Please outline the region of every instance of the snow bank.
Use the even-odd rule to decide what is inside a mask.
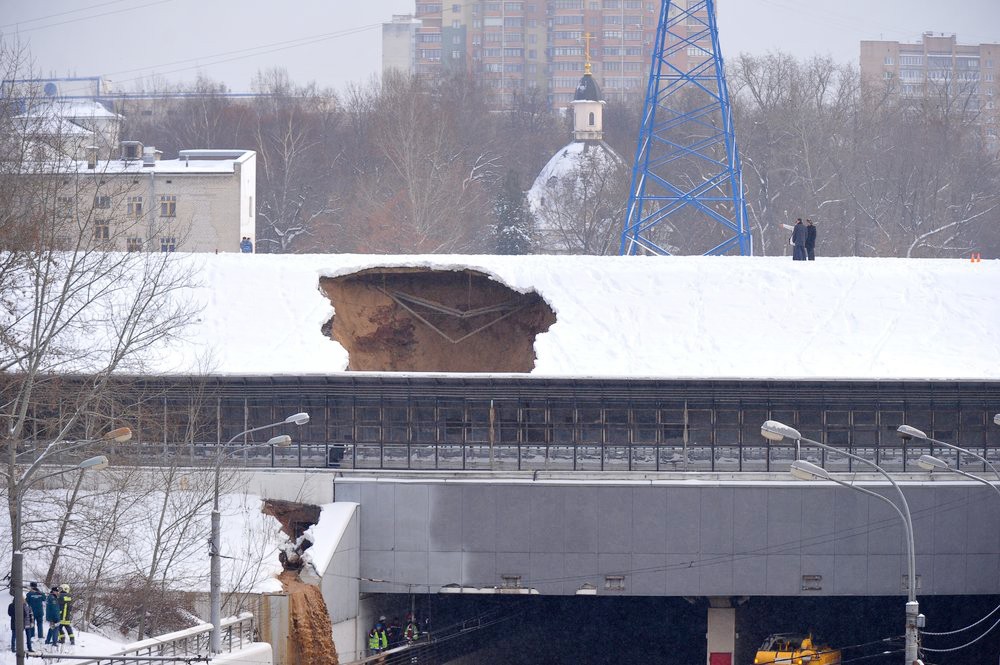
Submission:
[[[883,379],[1000,380],[1000,298],[1000,261],[971,262],[940,259],[819,258],[816,262],[793,262],[790,258],[690,257],[265,255],[220,254],[185,257],[197,266],[201,285],[187,293],[202,309],[184,335],[185,341],[164,349],[150,368],[174,374],[205,372],[204,357],[210,357],[210,373],[238,375],[309,375],[345,372],[348,358],[344,347],[322,335],[320,328],[335,312],[319,288],[320,276],[337,276],[375,267],[416,267],[478,270],[520,292],[536,290],[557,313],[557,323],[536,339],[534,376],[632,378]]]
[[[340,502],[322,505],[319,521],[306,531],[306,535],[312,542],[312,546],[304,553],[304,558],[311,562],[319,577],[323,577],[328,566],[332,559],[351,518],[359,504],[348,502]]]

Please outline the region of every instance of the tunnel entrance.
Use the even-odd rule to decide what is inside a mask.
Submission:
[[[349,355],[348,370],[367,371],[474,372],[530,372],[535,365],[534,342],[536,335],[546,331],[556,320],[554,312],[537,292],[520,293],[492,279],[486,274],[470,270],[436,270],[403,267],[399,268],[374,268],[335,278],[321,278],[320,286],[335,308],[335,316],[324,327],[324,333],[345,347]]]

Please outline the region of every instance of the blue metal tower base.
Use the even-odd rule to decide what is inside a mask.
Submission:
[[[661,8],[622,235],[620,255],[643,253],[659,255],[678,253],[677,241],[683,239],[689,253],[720,255],[738,249],[739,255],[752,255],[740,165],[717,30],[714,0],[686,3],[663,0]],[[681,61],[692,63],[685,71],[672,63]]]

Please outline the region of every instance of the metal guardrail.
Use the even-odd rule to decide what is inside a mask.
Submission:
[[[172,658],[182,662],[188,659],[210,656],[210,636],[212,624],[200,624],[194,627],[133,643],[112,654],[78,662],[83,665],[150,665],[162,663],[164,658]],[[250,613],[243,613],[236,617],[230,617],[222,620],[221,625],[222,649],[224,653],[235,651],[254,643],[255,626],[254,615]]]
[[[796,456],[795,445],[784,443],[749,445],[690,444],[686,445],[606,444],[598,445],[528,444],[402,444],[378,442],[374,443],[333,444],[296,443],[287,448],[249,449],[228,457],[228,465],[247,468],[316,468],[370,470],[523,471],[763,472],[785,471]],[[138,463],[147,466],[175,465],[210,468],[215,464],[220,449],[215,444],[139,444],[105,451],[114,464]],[[915,461],[923,454],[939,455],[969,472],[983,471],[983,462],[926,444],[908,442],[904,447],[844,446],[848,451],[877,463],[892,472],[919,471]],[[848,458],[803,445],[801,449],[802,458],[834,471],[854,471],[856,466]],[[1000,464],[1000,447],[976,447],[987,458]]]

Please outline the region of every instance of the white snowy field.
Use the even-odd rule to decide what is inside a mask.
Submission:
[[[790,258],[688,257],[269,255],[223,254],[183,256],[196,270],[200,284],[183,295],[200,310],[179,341],[161,351],[148,369],[177,373],[312,375],[345,371],[348,359],[344,347],[322,335],[320,328],[335,312],[318,287],[320,276],[337,276],[375,267],[413,266],[445,270],[478,270],[519,292],[537,291],[556,312],[557,323],[535,339],[536,363],[532,376],[805,379],[935,379],[1000,380],[1000,261],[979,262],[938,259],[819,258],[813,262],[793,262]]]

